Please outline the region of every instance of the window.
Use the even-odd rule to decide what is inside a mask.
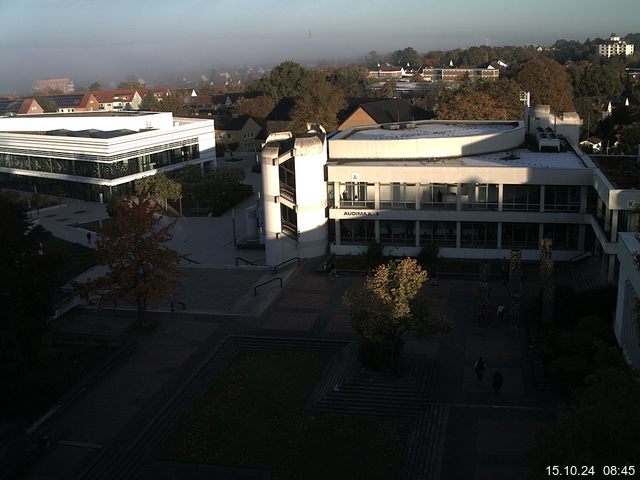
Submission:
[[[289,208],[281,203],[281,232],[297,240],[298,231],[297,233],[297,215],[294,210]]]
[[[457,200],[458,188],[457,184],[443,184],[434,183],[430,184],[420,184],[420,204],[422,209],[444,209],[457,210]]]
[[[367,244],[375,242],[375,221],[365,220],[340,220],[341,243],[349,244]]]
[[[536,185],[504,185],[503,204],[503,210],[524,211],[539,211],[540,207],[540,186]]]
[[[475,223],[461,222],[461,246],[465,248],[497,248],[497,223]]]
[[[578,250],[578,225],[572,224],[544,224],[544,238],[552,239],[552,249],[563,250]]]
[[[374,184],[370,183],[354,182],[348,182],[346,183],[340,183],[339,187],[341,192],[340,203],[341,208],[375,208],[375,189]]]
[[[463,210],[498,210],[498,184],[484,184],[476,183],[474,184],[463,184],[461,187],[461,201]]]
[[[381,243],[388,245],[408,245],[415,246],[415,221],[380,221],[380,235]]]
[[[422,247],[428,244],[432,244],[443,247],[456,247],[456,222],[440,222],[420,221],[420,246]]]
[[[539,225],[531,223],[502,223],[502,248],[529,249],[535,249],[539,248]]]
[[[380,184],[380,208],[387,208],[410,209],[415,209],[416,201],[416,184],[394,183],[389,184]]]
[[[545,201],[544,210],[547,211],[572,212],[578,212],[580,208],[580,186],[545,186]]]

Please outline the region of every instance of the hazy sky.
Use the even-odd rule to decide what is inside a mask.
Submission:
[[[9,93],[28,90],[37,78],[69,76],[78,84],[86,85],[95,80],[105,83],[122,79],[128,75],[153,76],[166,71],[209,71],[226,65],[273,64],[289,59],[301,61],[354,58],[373,50],[383,53],[411,46],[420,52],[484,44],[495,45],[551,44],[560,38],[583,41],[587,38],[606,37],[613,32],[623,35],[640,30],[640,0],[405,0],[401,1],[385,0],[110,0],[0,0],[0,92]]]

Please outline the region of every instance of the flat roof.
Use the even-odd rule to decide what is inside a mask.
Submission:
[[[640,188],[640,167],[636,156],[616,155],[606,156],[608,155],[590,155],[591,159],[593,159],[597,166],[616,189],[636,189]]]
[[[136,111],[83,111],[85,112],[80,112],[58,113],[58,112],[21,115],[17,118],[40,118],[61,117],[65,117],[69,118],[74,117],[131,117],[157,114],[162,112]]]
[[[397,124],[389,124],[366,127],[356,127],[352,129],[345,130],[343,135],[335,135],[331,139],[350,140],[397,140],[408,139],[461,137],[496,134],[515,129],[520,124],[516,122],[480,122],[476,123],[464,122],[459,123],[442,121],[438,122],[428,121],[422,122],[408,122]]]
[[[462,167],[517,167],[538,168],[585,169],[590,167],[583,162],[579,155],[572,151],[556,152],[534,151],[524,148],[512,150],[451,158],[400,159],[345,159],[329,158],[328,165],[379,166],[399,167],[406,166],[449,167],[455,166]]]

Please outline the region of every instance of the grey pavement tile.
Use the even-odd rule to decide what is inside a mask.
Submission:
[[[159,367],[165,367],[178,368],[194,353],[197,348],[192,345],[169,345],[158,343],[145,343],[136,345],[135,349],[128,357],[130,362],[140,365],[151,365]]]
[[[477,426],[477,452],[481,455],[521,455],[528,449],[534,445],[535,435],[536,431],[540,424],[536,422],[516,421],[478,421]]]
[[[522,395],[524,392],[524,387],[522,369],[518,368],[503,368],[498,365],[491,365],[487,364],[487,368],[484,373],[482,385],[478,385],[475,372],[473,366],[466,366],[464,369],[464,374],[462,382],[462,388],[465,393],[474,393],[486,391],[489,396],[493,397],[492,382],[492,376],[495,371],[499,370],[503,376],[503,385],[499,395]]]
[[[271,330],[309,331],[318,317],[318,313],[304,313],[283,311],[273,310],[262,324],[262,329]]]
[[[66,480],[75,478],[80,472],[91,460],[95,456],[99,453],[100,449],[76,447],[60,445],[54,445],[47,453],[44,457],[40,458],[33,468],[25,478],[25,480]]]
[[[493,333],[487,336],[470,336],[467,340],[465,358],[467,362],[474,362],[480,356],[484,357],[485,362],[497,364],[506,360],[519,360],[522,356],[522,347],[520,337],[515,335],[500,333]]]
[[[433,356],[437,356],[439,352],[440,346],[440,341],[436,340],[408,338],[405,342],[403,352],[407,354],[416,354]]]
[[[61,425],[60,429],[54,432],[62,440],[103,444],[112,443],[118,434],[136,414],[140,411],[140,407],[128,406],[104,405],[74,405],[73,408],[57,419],[56,424]]]
[[[278,301],[277,305],[281,308],[299,308],[322,309],[326,306],[332,296],[327,293],[316,293],[302,292],[294,290],[286,290]]]
[[[131,400],[151,398],[167,381],[172,376],[161,367],[128,363],[111,373],[79,400],[79,403],[86,405],[128,405]]]
[[[334,332],[355,333],[351,325],[351,320],[349,314],[338,313],[336,314],[332,314],[328,324],[325,330],[329,332]]]
[[[477,465],[474,479],[468,479],[471,480],[526,480],[528,477],[528,472],[526,466],[512,465]]]
[[[140,338],[139,343],[144,344],[153,344],[172,345],[195,344],[203,342],[218,329],[219,324],[213,323],[184,320],[177,317],[175,320],[165,320],[160,323],[151,334]]]

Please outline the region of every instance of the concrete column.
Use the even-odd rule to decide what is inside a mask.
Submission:
[[[462,194],[461,196],[462,189],[462,185],[461,183],[457,183],[457,187],[456,204],[456,211],[461,211],[462,209]]]
[[[415,209],[418,210],[420,209],[420,185],[421,184],[417,183],[415,189]]]
[[[540,188],[540,206],[539,210],[540,212],[544,212],[545,198],[545,185],[541,185]]]
[[[375,182],[374,187],[374,193],[375,197],[374,206],[375,209],[378,210],[380,209],[380,184],[379,182]],[[379,237],[376,233],[377,242],[379,242]]]
[[[339,208],[340,206],[340,198],[341,193],[339,190],[339,182],[333,182],[334,188],[334,201],[333,199],[334,204],[329,206],[329,208]]]
[[[580,203],[579,212],[582,213],[586,213],[587,207],[587,187],[585,186],[581,186],[580,189]]]
[[[611,211],[605,204],[605,210],[604,227],[604,231],[606,232],[610,232],[611,230],[611,223],[610,225],[611,217]]]
[[[279,197],[280,192],[279,175],[279,171],[277,157],[270,157],[265,151],[261,158],[262,168],[263,205],[264,209],[264,232],[265,242],[266,264],[272,266],[279,264],[284,260],[282,251],[281,228],[281,215]]]
[[[336,246],[340,246],[341,244],[341,221],[337,219],[335,221],[335,242]]]
[[[504,189],[504,184],[498,184],[498,210],[499,212],[503,211],[503,207]]]
[[[456,222],[456,248],[461,248],[461,222],[457,221],[459,222]]]
[[[538,246],[540,247],[542,240],[544,237],[544,225],[545,224],[541,223],[539,225],[539,233]]]
[[[615,268],[616,255],[608,255],[608,265],[607,278],[609,282],[613,282],[614,280]]]
[[[498,222],[497,229],[497,249],[501,249],[502,247],[502,222]]]
[[[617,239],[618,226],[619,210],[613,210],[611,213],[611,237],[610,241],[614,243]]]

